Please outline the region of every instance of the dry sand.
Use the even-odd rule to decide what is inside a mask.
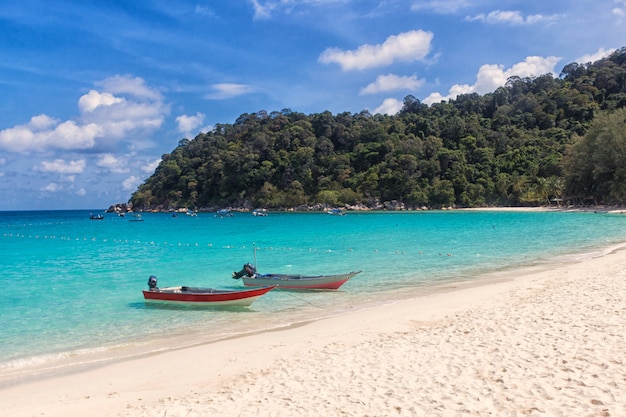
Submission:
[[[0,389],[0,416],[29,416],[355,416],[626,416],[626,251],[619,252],[542,272],[526,273],[506,281],[486,282],[478,286],[459,285],[444,292],[271,332],[266,332],[121,362],[89,370]]]

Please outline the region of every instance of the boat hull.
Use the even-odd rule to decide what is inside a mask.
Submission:
[[[247,277],[245,276],[241,278],[245,286],[275,286],[279,289],[304,290],[311,290],[315,289],[320,290],[336,290],[361,271],[355,271],[345,274],[322,276],[310,276],[279,274],[261,274],[254,277]]]
[[[240,290],[218,290],[206,288],[182,287],[157,288],[143,291],[144,298],[145,302],[156,303],[163,303],[179,305],[202,306],[250,306],[257,299],[276,287],[272,286],[265,286],[259,288]]]

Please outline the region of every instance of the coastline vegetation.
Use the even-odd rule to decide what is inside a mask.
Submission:
[[[332,114],[328,111],[307,115],[289,110],[243,114],[232,124],[217,124],[211,132],[200,134],[193,139],[182,139],[171,153],[165,154],[155,172],[133,193],[129,202],[137,210],[171,210],[183,207],[200,210],[228,207],[282,209],[315,206],[352,206],[372,208],[421,208],[508,206],[539,206],[565,204],[623,204],[626,200],[626,48],[621,48],[608,57],[592,63],[566,65],[557,79],[550,74],[529,78],[511,77],[504,86],[489,94],[467,94],[429,106],[410,95],[405,98],[402,110],[397,115],[372,115],[368,112]]]

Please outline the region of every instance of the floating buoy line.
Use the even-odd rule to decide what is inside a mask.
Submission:
[[[112,243],[118,245],[139,246],[150,247],[188,248],[220,250],[252,250],[253,245],[215,245],[214,243],[154,241],[155,240],[145,241],[134,239],[100,238],[83,236],[34,235],[19,233],[7,233],[2,234],[3,238],[11,239],[34,240],[55,240],[65,242],[108,243]],[[345,248],[322,248],[312,247],[297,249],[290,247],[266,246],[256,246],[257,251],[305,252],[312,253],[329,254],[349,252],[364,252],[356,248],[351,247]],[[388,249],[382,250],[375,248],[367,251],[385,256],[390,255],[402,256],[406,255],[415,256],[421,256],[425,253],[435,256],[450,257],[454,255],[448,252],[435,250],[429,251],[420,250],[408,251],[404,249]],[[477,257],[481,254],[475,254]]]

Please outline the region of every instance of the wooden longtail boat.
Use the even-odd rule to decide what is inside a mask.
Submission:
[[[143,290],[143,293],[145,302],[167,303],[172,304],[196,306],[249,306],[258,298],[275,288],[275,286],[263,286],[260,288],[237,290],[224,290],[209,288],[205,288],[182,286],[161,288],[157,287],[157,277],[151,276],[148,282],[149,290]]]
[[[252,264],[246,263],[241,271],[233,273],[232,277],[235,279],[241,279],[245,286],[275,286],[279,289],[304,290],[316,289],[317,290],[336,290],[353,277],[363,271],[353,271],[345,274],[309,276],[294,274],[276,274],[272,273],[266,274],[258,274],[255,267]]]

